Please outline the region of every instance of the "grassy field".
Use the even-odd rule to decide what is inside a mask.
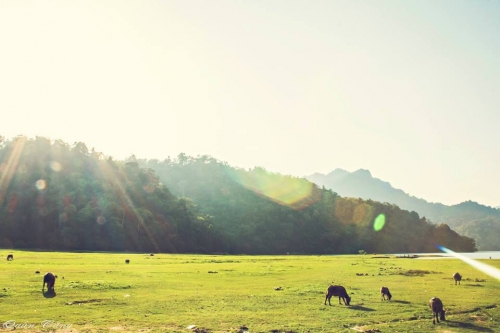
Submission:
[[[0,331],[10,331],[15,322],[17,332],[211,332],[402,332],[500,332],[500,282],[456,259],[421,260],[367,255],[345,256],[239,256],[148,254],[37,252],[0,250]],[[332,306],[324,305],[325,291],[330,284],[344,285],[352,297],[351,306],[339,305],[336,297],[332,297]],[[447,321],[433,326],[428,301],[433,296],[441,298],[447,311]],[[45,295],[41,292],[43,275],[49,271],[59,275],[55,285],[55,295]],[[381,286],[388,286],[393,296],[392,301],[382,301],[379,292]],[[451,276],[458,270],[464,278],[460,286],[455,286]],[[488,264],[500,268],[500,260],[483,260]],[[8,253],[14,254],[14,261],[5,261]],[[190,330],[189,325],[197,325]]]

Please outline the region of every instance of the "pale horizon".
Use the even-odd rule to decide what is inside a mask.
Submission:
[[[31,138],[40,136],[69,143],[80,142],[118,160],[134,155],[138,158],[162,160],[183,153],[191,156],[208,155],[236,167],[249,168],[260,166],[272,172],[302,177],[318,172],[326,174],[338,168],[351,172],[362,169],[415,197],[450,205],[470,200],[492,207],[500,206],[500,146],[499,116],[500,89],[500,2],[486,1],[243,1],[71,1],[20,1],[0,1],[0,106],[1,110],[0,135],[9,140],[21,134]]]

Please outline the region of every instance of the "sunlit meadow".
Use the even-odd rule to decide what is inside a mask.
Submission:
[[[421,260],[378,255],[328,256],[250,256],[96,253],[35,252],[1,250],[0,275],[0,317],[3,332],[16,328],[16,332],[189,332],[381,332],[500,332],[499,310],[500,281],[457,259]],[[332,306],[324,305],[325,291],[330,284],[344,285],[352,297],[351,306],[339,305],[336,297],[332,298]],[[447,321],[433,326],[428,301],[433,296],[441,298],[447,311]],[[49,271],[58,275],[55,286],[55,295],[42,293],[43,275]],[[392,301],[382,301],[379,292],[381,286],[389,287],[393,296]],[[455,285],[452,276],[457,270],[464,276],[461,285]],[[485,264],[499,268],[500,260],[483,260]],[[4,260],[10,252],[15,260]]]

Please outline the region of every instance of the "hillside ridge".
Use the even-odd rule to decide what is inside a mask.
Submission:
[[[369,170],[361,169],[351,172],[341,169],[335,169],[327,174],[315,173],[305,178],[319,186],[332,190],[342,196],[372,200],[394,204],[408,211],[414,211],[435,223],[445,223],[455,230],[467,236],[475,238],[480,250],[500,250],[500,246],[496,242],[486,240],[491,232],[500,234],[500,209],[488,206],[469,200],[453,205],[447,205],[435,202],[429,202],[424,199],[413,196],[400,189],[395,188],[388,182],[372,176]],[[492,225],[497,227],[492,230]]]

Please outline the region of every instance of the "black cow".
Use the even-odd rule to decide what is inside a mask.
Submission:
[[[125,261],[126,264],[129,264],[130,262],[129,258],[128,260],[127,258]]]
[[[429,304],[432,310],[433,314],[433,324],[437,323],[436,322],[436,320],[439,324],[440,320],[445,321],[445,312],[442,301],[438,298],[434,297],[430,300]],[[439,317],[438,319],[438,315],[439,313]]]
[[[43,280],[42,292],[44,291],[45,285],[46,284],[47,284],[48,292],[52,292],[56,291],[54,289],[55,281],[57,277],[57,275],[55,275],[52,273],[49,272],[45,274]]]
[[[454,272],[453,278],[455,282],[455,286],[456,285],[458,281],[459,286],[460,284],[460,282],[462,278],[462,277],[457,271],[455,274]]]
[[[341,304],[341,299],[343,300],[345,305],[349,306],[351,299],[351,297],[347,294],[346,289],[342,286],[337,286],[331,285],[328,289],[326,294],[325,303],[323,304],[327,305],[326,304],[327,299],[330,306],[331,305],[330,300],[332,296],[338,296],[339,298],[339,304]]]
[[[381,291],[380,289],[382,300],[391,300],[392,296],[390,292],[388,287],[381,287]]]
[[[8,254],[7,257],[7,261],[9,261],[13,260],[13,254]]]

